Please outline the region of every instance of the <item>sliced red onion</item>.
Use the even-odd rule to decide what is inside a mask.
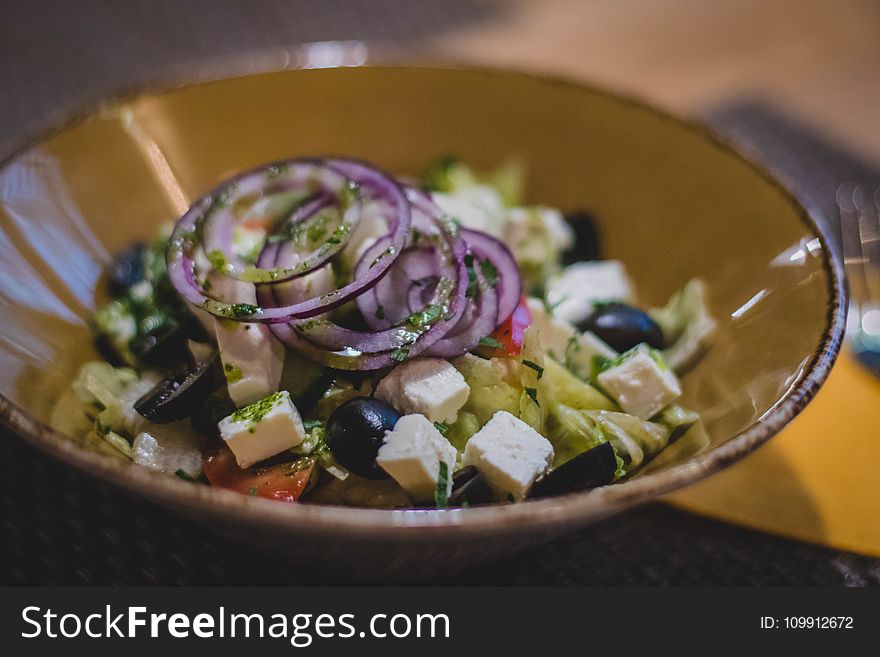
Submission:
[[[461,228],[461,236],[467,244],[472,253],[482,260],[486,260],[492,263],[497,273],[497,279],[495,286],[498,298],[498,309],[497,326],[507,320],[519,303],[522,296],[522,285],[518,267],[512,253],[504,243],[492,236],[477,230]]]
[[[244,173],[197,201],[175,226],[168,249],[168,265],[172,283],[185,299],[216,315],[241,321],[267,323],[277,339],[292,349],[313,360],[338,369],[372,370],[390,366],[420,354],[454,357],[473,348],[513,311],[520,299],[521,285],[513,256],[500,241],[477,231],[461,229],[423,191],[402,187],[388,175],[363,162],[343,159],[317,160],[293,159]],[[276,225],[253,266],[233,252],[232,236],[235,225],[234,203],[242,197],[290,192],[297,207]],[[356,263],[353,280],[337,288],[329,261],[346,247],[365,202],[373,205],[387,223],[388,233],[368,246]],[[256,284],[258,308],[212,295],[200,281],[208,262],[228,278]],[[371,331],[360,331],[340,326],[329,319],[328,312],[353,299]],[[333,238],[315,248],[316,239],[306,233],[333,210],[342,213],[326,219],[334,229]]]
[[[467,310],[453,329],[446,335],[431,346],[426,353],[431,356],[448,358],[461,355],[475,348],[479,343],[480,339],[491,334],[498,324],[498,297],[495,286],[489,284],[482,272],[479,262],[475,259],[472,266],[476,277],[476,284]]]
[[[333,160],[333,171],[344,165],[346,175],[357,184],[360,194],[386,205],[390,239],[387,257],[382,258],[365,276],[356,278],[346,285],[325,295],[294,304],[269,308],[253,307],[227,303],[208,295],[195,277],[194,258],[198,235],[206,216],[215,202],[214,192],[200,199],[177,223],[171,237],[168,254],[169,275],[174,286],[187,301],[218,316],[241,321],[256,321],[268,323],[283,323],[299,318],[313,317],[340,306],[368,289],[384,276],[406,244],[411,222],[410,206],[402,188],[387,174],[361,162]],[[257,170],[264,172],[282,167],[311,168],[319,179],[322,169],[328,168],[330,164],[315,160],[291,160]]]

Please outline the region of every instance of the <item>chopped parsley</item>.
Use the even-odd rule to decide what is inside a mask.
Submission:
[[[489,347],[497,349],[503,349],[503,346],[498,340],[491,336],[484,336],[479,339],[478,344],[481,346]]]
[[[493,287],[498,283],[498,271],[494,264],[488,260],[484,260],[480,263],[481,271],[488,284]]]
[[[244,317],[256,314],[260,311],[259,307],[251,304],[243,303],[237,303],[229,306],[228,310],[234,317]]]
[[[438,508],[443,508],[448,506],[448,475],[449,477],[447,462],[440,460],[438,466],[438,476],[437,485],[435,493],[435,503]]]
[[[464,259],[466,270],[468,277],[468,285],[466,289],[466,297],[471,298],[475,295],[477,288],[478,281],[476,272],[473,265],[474,261],[474,256],[470,253],[465,255]]]
[[[375,317],[380,320],[385,318],[384,306],[380,304],[380,305],[377,306],[375,313]]]
[[[257,487],[255,486],[251,486],[248,490],[248,495],[251,496],[256,496],[257,494]]]
[[[255,424],[261,421],[282,398],[282,392],[278,391],[267,397],[235,411],[230,417],[233,422],[248,422]]]
[[[405,347],[400,347],[393,350],[390,355],[391,359],[397,362],[403,362],[407,357],[409,353],[409,349]]]
[[[526,394],[534,401],[536,405],[540,406],[540,405],[537,399],[537,389],[532,387],[526,387],[525,390]]]
[[[537,378],[539,381],[542,377],[544,372],[544,368],[530,360],[526,359],[523,359],[522,362],[523,365],[533,370],[537,373]]]
[[[435,422],[433,423],[435,427],[440,433],[445,435],[448,431],[449,429],[449,425],[445,423],[441,422]]]
[[[414,327],[423,327],[434,323],[443,313],[443,307],[437,304],[428,304],[423,310],[413,313],[406,319],[406,323]]]
[[[318,427],[322,427],[324,423],[322,420],[316,419],[307,419],[303,421],[304,430],[310,432]]]

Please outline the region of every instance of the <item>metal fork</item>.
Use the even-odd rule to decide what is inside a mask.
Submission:
[[[839,211],[844,261],[850,294],[850,302],[847,320],[846,336],[859,360],[880,375],[880,187],[873,187],[866,184],[845,183],[837,189],[837,203]]]

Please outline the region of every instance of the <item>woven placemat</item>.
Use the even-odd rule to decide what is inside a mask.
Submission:
[[[325,39],[364,39],[374,42],[411,45],[447,29],[492,19],[501,9],[498,3],[469,0],[319,0],[301,2],[225,0],[131,0],[121,3],[81,0],[75,3],[44,0],[0,1],[0,83],[5,99],[0,105],[0,147],[4,150],[70,109],[114,89],[161,76],[168,69],[223,54]],[[325,578],[216,535],[171,512],[99,482],[28,447],[6,430],[0,430],[0,564],[0,583],[20,585],[330,585],[347,583]],[[452,585],[880,585],[880,561],[738,529],[654,504],[632,511],[552,543],[470,571],[429,583]],[[865,163],[829,148],[770,108],[745,102],[713,109],[708,119],[736,138],[762,145],[764,158],[793,177],[819,205],[829,210],[829,193],[842,178],[863,177]]]
[[[4,569],[0,583],[18,585],[337,585],[352,583],[321,576],[220,536],[150,502],[101,483],[30,448],[6,432],[0,438],[0,508],[3,530],[0,559]],[[423,583],[439,585],[851,585],[880,584],[880,561],[758,534],[700,518],[658,504],[646,506],[544,546],[460,574]]]

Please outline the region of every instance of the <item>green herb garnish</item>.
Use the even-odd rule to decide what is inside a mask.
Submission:
[[[537,399],[537,388],[527,387],[525,389],[526,394],[534,401],[536,405],[540,406],[540,405]]]
[[[491,336],[484,336],[479,339],[478,344],[481,346],[489,347],[497,349],[503,349],[503,346],[498,340]]]
[[[446,462],[441,460],[438,465],[438,476],[437,485],[435,493],[435,503],[438,508],[443,508],[448,506],[448,467]]]
[[[256,496],[257,494],[257,487],[255,486],[251,486],[248,490],[248,495],[251,496]]]
[[[539,381],[542,377],[544,372],[544,368],[530,360],[526,359],[522,359],[522,364],[532,369],[537,373],[537,378]]]
[[[497,269],[491,261],[487,260],[483,260],[481,263],[481,271],[488,284],[493,287],[495,286],[498,280],[498,273]]]
[[[475,295],[478,281],[476,273],[473,266],[474,256],[471,254],[466,254],[464,260],[468,277],[468,285],[466,289],[466,297],[471,298]]]
[[[393,350],[390,355],[391,359],[397,362],[403,362],[407,357],[409,353],[409,349],[405,347],[400,347]]]
[[[259,312],[260,308],[251,304],[243,303],[237,303],[229,306],[228,310],[234,317],[244,317],[253,315]]]
[[[440,433],[445,435],[449,429],[449,425],[445,423],[441,422],[433,422],[434,425]]]
[[[376,318],[381,320],[385,318],[384,306],[382,305],[378,305],[376,310],[375,313]]]
[[[261,421],[282,398],[282,393],[278,391],[267,397],[235,411],[229,418],[234,422],[242,422],[246,421],[255,424]]]
[[[406,319],[406,323],[414,327],[422,327],[433,323],[443,314],[443,307],[437,304],[428,304],[423,310],[412,314]]]

